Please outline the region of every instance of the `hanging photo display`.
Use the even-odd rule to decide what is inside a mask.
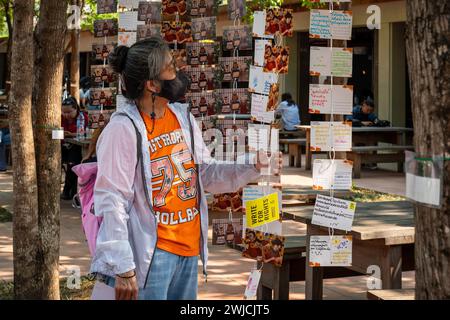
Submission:
[[[332,85],[310,84],[309,91],[309,113],[320,114],[352,114],[353,104],[352,106],[353,98],[353,85]]]
[[[187,58],[186,49],[180,49],[174,50],[174,48],[171,52],[175,60],[176,66],[179,69],[185,69],[187,66]]]
[[[222,74],[222,82],[231,82],[235,81],[246,82],[249,80],[249,66],[252,61],[251,55],[246,57],[220,57],[219,62]]]
[[[197,43],[186,43],[187,60],[187,64],[192,66],[205,65],[216,65],[218,56],[218,51],[220,50],[218,42],[212,43]]]
[[[115,106],[116,104],[116,88],[91,88],[91,106],[100,108],[102,106],[105,108],[110,108]]]
[[[208,40],[215,39],[216,37],[216,17],[203,17],[199,18],[193,18],[191,23],[192,29],[192,34],[195,41]]]
[[[140,21],[144,21],[148,23],[160,23],[162,19],[161,16],[161,2],[147,2],[141,1],[140,3],[139,1],[138,14],[138,20]]]
[[[108,58],[109,54],[114,50],[115,46],[115,44],[93,44],[92,48],[94,61],[95,60],[100,60],[103,62],[103,60]]]
[[[222,212],[228,212],[230,208],[233,212],[238,212],[242,211],[242,189],[238,191],[240,192],[222,194],[218,194],[214,195],[214,199],[212,205],[212,209],[213,211]]]
[[[269,44],[265,46],[264,65],[264,72],[274,72],[279,74],[283,74],[288,73],[289,57],[289,47],[283,46],[273,46]]]
[[[91,68],[91,72],[92,84],[95,86],[101,86],[106,83],[108,84],[115,83],[117,79],[116,74],[109,65],[92,65]]]
[[[145,24],[147,25],[138,25],[137,28],[137,41],[138,41],[150,38],[156,36],[161,36],[161,27],[160,25],[156,25],[150,24],[152,25]]]
[[[223,50],[229,51],[234,49],[245,50],[252,50],[252,34],[249,26],[244,25],[242,26],[229,26],[223,28]]]
[[[97,14],[101,14],[116,13],[117,11],[117,0],[97,0]]]
[[[184,70],[189,77],[191,81],[190,80],[189,92],[199,92],[205,90],[214,90],[214,69],[211,67],[188,67]]]
[[[180,20],[183,19],[187,12],[187,7],[186,0],[162,0],[162,10],[163,16],[165,20],[170,20],[175,19],[178,14]]]
[[[162,34],[165,41],[172,44],[175,40],[179,44],[185,43],[193,41],[192,31],[190,22],[162,21]]]
[[[94,21],[94,33],[95,37],[108,37],[117,36],[118,34],[118,23],[117,19],[108,19],[104,20],[98,20]]]
[[[246,14],[246,0],[228,0],[228,16],[230,20],[234,20],[234,19],[238,18],[242,19]]]
[[[264,72],[262,67],[250,66],[249,83],[249,91],[267,95],[270,93],[272,84],[278,83],[278,74],[274,73]]]
[[[275,8],[270,8],[266,10],[265,23],[265,35],[271,35],[278,34],[282,36],[291,37],[293,34],[293,9]]]
[[[129,31],[125,32],[119,32],[118,37],[118,45],[121,46],[121,45],[130,47],[131,46],[137,41],[137,32]]]
[[[195,117],[202,116],[207,116],[215,114],[215,107],[216,101],[213,92],[202,92],[198,93],[186,93],[186,101],[190,104],[191,108],[191,112]]]
[[[236,89],[222,89],[216,90],[221,107],[221,113],[226,114],[234,113],[239,114],[248,114],[250,110],[249,109],[250,106],[249,101],[249,97],[247,89],[243,88]]]
[[[312,267],[341,266],[352,266],[352,235],[344,236],[314,236],[310,236],[309,247],[309,266]]]
[[[226,244],[230,245],[234,244],[234,245],[242,243],[242,218],[233,218],[231,219],[213,219],[212,222],[213,237],[212,241],[212,245],[224,245]]]
[[[343,40],[351,40],[352,30],[352,11],[334,11],[330,12],[330,10],[311,10],[310,17],[310,38],[326,39]]]
[[[128,10],[137,9],[139,5],[139,2],[143,0],[119,0],[119,10]]]
[[[353,48],[333,48],[331,49],[327,47],[310,47],[310,76],[323,76],[346,77],[352,77],[353,55]]]
[[[265,233],[258,231],[246,228],[245,230],[244,247],[243,256],[248,258],[255,259],[255,260],[259,257],[263,257],[263,263],[269,263],[273,264],[276,266],[281,266],[283,261],[284,249],[285,237],[268,233]]]
[[[188,15],[192,17],[209,16],[215,16],[217,13],[218,8],[217,3],[215,0],[188,0],[187,3],[187,9]]]
[[[113,110],[102,110],[104,111],[98,110],[89,110],[88,113],[88,127],[92,129],[102,128],[106,126],[109,123],[111,116],[115,111]]]
[[[138,12],[134,11],[129,11],[127,12],[123,12],[119,13],[118,28],[119,32],[134,31],[138,30],[137,29],[138,25],[142,25],[145,23],[141,21],[138,21]]]

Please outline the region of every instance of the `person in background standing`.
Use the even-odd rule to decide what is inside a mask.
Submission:
[[[77,177],[74,172],[71,171],[72,167],[81,163],[82,157],[82,151],[81,146],[69,143],[62,143],[62,160],[63,164],[67,164],[67,166],[64,189],[61,198],[64,200],[71,200],[77,192]],[[86,113],[82,112],[75,98],[69,97],[63,101],[62,108],[62,126],[64,129],[65,138],[75,138],[77,135],[77,119],[81,113],[84,118],[84,127],[86,128],[88,121],[88,117]]]
[[[7,127],[3,128],[0,127],[0,172],[6,172],[7,170],[6,148],[7,145],[11,145],[10,131]]]
[[[282,96],[282,101],[276,111],[276,115],[281,115],[283,125],[283,129],[287,131],[297,131],[296,125],[300,125],[300,115],[298,106],[294,102],[290,93],[284,93]]]

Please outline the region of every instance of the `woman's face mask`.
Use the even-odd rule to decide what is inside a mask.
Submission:
[[[178,71],[175,79],[171,80],[166,80],[162,81],[162,86],[161,91],[158,95],[166,99],[171,103],[176,102],[183,98],[187,91],[188,86],[190,81],[184,72]]]

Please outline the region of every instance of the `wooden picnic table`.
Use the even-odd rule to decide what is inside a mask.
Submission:
[[[413,205],[405,200],[396,202],[362,203],[358,203],[352,229],[348,234],[353,235],[352,266],[346,268],[367,275],[367,268],[372,265],[379,266],[381,274],[382,289],[402,289],[402,270],[414,270],[414,239],[415,231],[414,226]],[[306,299],[322,299],[323,289],[323,277],[324,267],[309,267],[309,241],[311,235],[329,235],[329,229],[311,224],[313,207],[298,207],[290,207],[283,209],[283,216],[307,224],[306,259],[306,272],[305,279],[306,291],[305,295]],[[341,235],[347,233],[335,229],[334,234]]]
[[[362,144],[369,146],[375,146],[380,142],[403,146],[410,143],[406,134],[414,132],[412,128],[398,127],[373,127],[369,126],[367,127],[352,127],[352,144],[355,146]],[[297,128],[306,132],[306,164],[305,166],[306,170],[311,170],[312,160],[312,153],[310,149],[311,125],[298,125]]]

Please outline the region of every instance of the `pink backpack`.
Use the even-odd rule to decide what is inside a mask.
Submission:
[[[94,189],[97,173],[97,163],[85,163],[73,167],[72,170],[78,177],[78,183],[79,191],[78,195],[81,207],[82,217],[82,225],[88,244],[89,249],[92,257],[95,253],[97,236],[103,218],[95,216],[94,205]]]

